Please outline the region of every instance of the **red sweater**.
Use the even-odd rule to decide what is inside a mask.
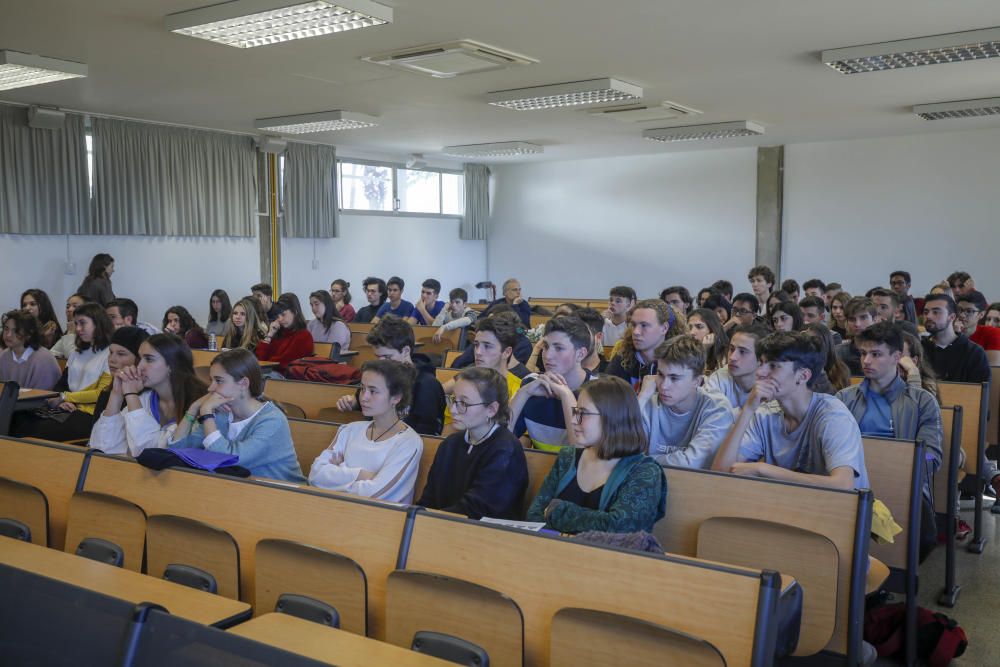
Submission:
[[[280,329],[269,344],[262,340],[256,347],[254,352],[259,361],[278,361],[278,371],[284,374],[290,362],[307,356],[311,356],[313,352],[313,339],[310,333],[305,329],[291,333],[286,329]]]

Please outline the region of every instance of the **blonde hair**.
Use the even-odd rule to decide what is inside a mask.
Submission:
[[[262,322],[255,304],[256,299],[249,297],[243,297],[233,307],[233,311],[238,307],[242,307],[245,313],[246,320],[240,340],[236,340],[237,331],[232,322],[232,314],[227,322],[222,347],[231,348],[244,348],[252,351],[267,333],[267,325]]]

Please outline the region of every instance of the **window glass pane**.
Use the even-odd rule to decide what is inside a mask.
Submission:
[[[88,182],[89,194],[92,199],[93,195],[93,187],[94,183],[93,168],[93,135],[88,131],[85,135],[85,141],[87,157],[86,156],[87,166]]]
[[[389,167],[342,162],[340,170],[341,190],[341,208],[346,209],[382,211],[392,211],[392,169]]]
[[[419,170],[397,169],[398,180],[398,194],[400,206],[399,210],[403,212],[422,213],[432,213],[437,214],[441,212],[439,182],[440,173]]]
[[[442,173],[442,213],[447,214],[464,215],[465,211],[464,194],[464,175],[460,174],[456,174]]]

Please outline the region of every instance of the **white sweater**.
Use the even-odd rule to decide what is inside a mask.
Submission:
[[[74,348],[67,361],[67,379],[69,390],[75,392],[95,383],[103,373],[108,371],[108,365],[109,347],[105,348],[95,353],[92,347],[80,352]]]
[[[136,458],[145,448],[166,448],[171,441],[176,425],[173,421],[162,427],[150,410],[152,391],[148,390],[140,394],[141,409],[130,411],[125,407],[117,415],[107,416],[102,413],[92,429],[89,447],[99,450],[107,454],[126,454]]]
[[[358,421],[341,426],[331,446],[317,457],[313,463],[309,475],[309,483],[316,486],[382,500],[403,503],[412,503],[416,478],[423,447],[422,438],[410,427],[384,441],[374,442],[367,436],[367,430],[371,423],[367,421]],[[358,474],[364,470],[377,473],[372,480],[358,480]],[[343,456],[343,462],[339,464],[333,462],[337,455]]]

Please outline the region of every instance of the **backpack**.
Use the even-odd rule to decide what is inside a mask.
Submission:
[[[968,641],[965,633],[955,620],[945,615],[918,606],[917,617],[917,655],[931,667],[944,667],[950,663],[952,659],[962,655],[967,647]],[[880,657],[894,657],[903,658],[905,651],[905,603],[897,603],[883,606],[870,610],[865,614],[864,631],[864,639],[874,645]]]
[[[354,384],[360,381],[361,374],[359,370],[346,364],[334,362],[327,358],[319,356],[312,356],[293,361],[288,364],[285,375],[288,379],[337,384]]]

